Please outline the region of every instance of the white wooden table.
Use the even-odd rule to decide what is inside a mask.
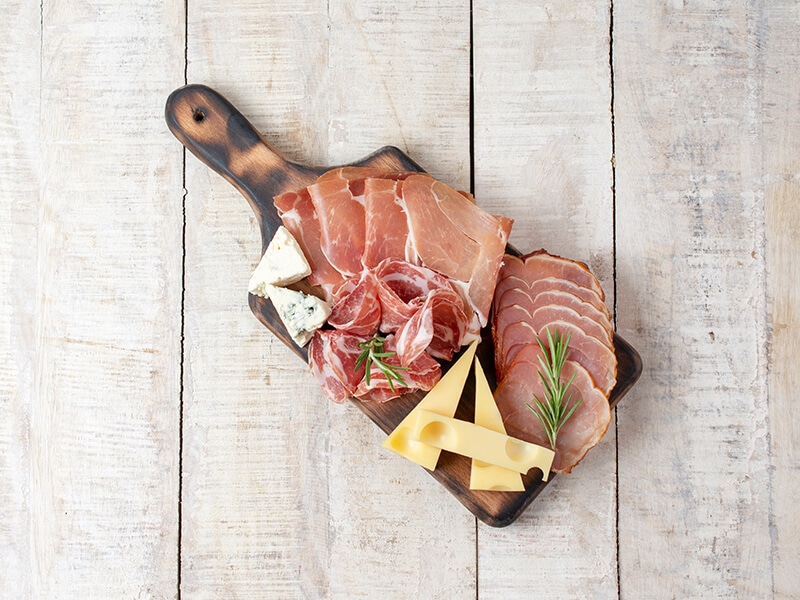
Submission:
[[[269,1],[5,0],[0,21],[0,282],[0,595],[4,598],[481,598],[800,598],[800,367],[800,3],[787,1],[718,2],[573,0],[440,2],[323,0]],[[226,95],[281,149],[296,159],[321,165],[350,161],[385,144],[397,145],[444,182],[474,191],[481,207],[516,219],[511,242],[524,252],[540,248],[587,262],[603,281],[619,332],[640,351],[646,368],[640,382],[621,402],[607,437],[571,475],[557,478],[514,525],[501,530],[482,525],[421,469],[380,448],[381,432],[351,405],[331,405],[302,364],[257,322],[247,306],[246,283],[260,253],[259,233],[248,205],[232,187],[185,152],[163,123],[165,97],[186,82],[206,83]]]

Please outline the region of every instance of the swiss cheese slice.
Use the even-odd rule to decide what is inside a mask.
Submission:
[[[520,472],[516,471],[478,460],[473,458],[471,465],[471,471],[469,488],[476,490],[513,491],[524,491],[524,486]],[[476,357],[474,361],[475,381],[475,424],[502,434],[506,433],[500,413],[495,402],[489,385],[479,359]]]
[[[442,416],[451,417],[455,414],[475,353],[478,341],[474,341],[448,371],[420,402],[389,435],[383,442],[382,446],[430,470],[434,470],[438,461],[441,452],[440,448],[417,441],[412,438],[418,415],[423,409]]]
[[[427,410],[420,410],[410,437],[415,441],[515,471],[519,473],[525,473],[531,468],[536,467],[543,471],[545,481],[549,473],[554,455],[552,450],[479,426],[473,423],[437,414]]]

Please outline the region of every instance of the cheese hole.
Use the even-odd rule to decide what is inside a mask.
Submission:
[[[454,429],[445,423],[438,421],[430,421],[422,430],[418,438],[420,442],[425,443],[439,447],[452,446],[456,444],[458,437]]]
[[[392,449],[398,452],[408,452],[415,446],[419,446],[418,442],[412,439],[412,430],[408,427],[403,427],[395,432],[395,435],[390,438],[389,443]]]
[[[473,459],[473,466],[478,469],[485,469],[493,465],[491,465],[491,464],[477,459]]]
[[[524,463],[528,462],[533,458],[537,451],[537,448],[529,446],[513,438],[509,438],[506,443],[505,447],[505,451],[508,458],[517,463]]]

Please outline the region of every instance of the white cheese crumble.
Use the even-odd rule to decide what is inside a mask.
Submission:
[[[248,291],[253,294],[264,297],[268,297],[267,286],[285,286],[299,281],[311,273],[311,269],[297,241],[284,226],[280,226],[272,239],[254,272],[248,286]]]
[[[301,347],[306,345],[313,336],[314,332],[324,324],[331,312],[331,307],[325,302],[317,297],[286,288],[278,287],[267,284],[265,290],[292,339]]]

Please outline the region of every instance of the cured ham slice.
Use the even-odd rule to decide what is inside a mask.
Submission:
[[[329,170],[320,176],[317,180],[318,183],[333,180],[362,181],[368,178],[379,178],[398,179],[404,177],[406,173],[390,171],[385,169],[373,167],[350,167],[341,167]]]
[[[288,192],[275,197],[274,202],[284,226],[291,232],[300,245],[312,271],[308,278],[309,284],[321,286],[326,300],[330,302],[334,295],[332,291],[344,282],[344,276],[332,266],[323,252],[320,243],[320,224],[310,196],[306,188],[296,192]]]
[[[408,212],[409,230],[418,254],[425,265],[450,278],[464,282],[469,282],[480,251],[480,242],[469,237],[444,215],[432,191],[430,179],[411,176],[403,184],[403,198]],[[456,193],[463,205],[471,204],[467,199]]]
[[[495,217],[484,212],[463,195],[442,183],[425,176],[411,175],[404,182],[402,191],[408,217],[409,233],[422,264],[466,286],[466,296],[474,311],[481,326],[487,323],[496,281],[512,224],[510,219]]]
[[[366,386],[366,380],[362,380],[353,395],[365,402],[385,402],[415,389],[426,391],[431,390],[441,377],[441,368],[438,362],[424,351],[412,361],[402,361],[399,351],[396,355],[385,359],[387,364],[407,367],[409,370],[399,371],[408,386],[399,386],[397,382],[393,382],[394,392],[390,386],[389,382],[380,370],[373,366],[370,372],[370,385]],[[388,335],[383,350],[390,351],[397,351],[395,335]]]
[[[330,264],[345,277],[350,277],[360,273],[365,246],[365,212],[362,197],[356,196],[350,188],[350,181],[342,177],[331,177],[322,179],[307,188],[320,224],[321,248]]]
[[[437,289],[453,289],[447,278],[429,269],[403,261],[391,259],[386,259],[379,264],[375,270],[375,275],[379,282],[379,297],[382,307],[382,320],[380,329],[386,333],[398,331],[417,312],[428,294]]]
[[[351,396],[370,402],[384,402],[414,389],[429,390],[437,383],[441,376],[441,368],[438,362],[424,351],[412,361],[402,361],[399,354],[383,359],[387,364],[409,368],[400,372],[407,386],[399,386],[395,381],[393,392],[388,381],[379,368],[372,366],[370,373],[370,386],[366,385],[364,364],[356,368],[356,361],[362,350],[359,345],[365,338],[353,335],[346,331],[336,330],[317,330],[309,345],[309,363],[312,371],[327,396],[336,403],[341,403]],[[384,350],[390,352],[396,352],[395,336],[391,335],[386,338]]]
[[[381,305],[378,298],[378,283],[374,275],[369,271],[364,270],[358,283],[350,293],[345,296],[334,305],[327,323],[338,329],[345,330],[354,335],[366,337],[371,337],[378,329],[381,319]]]
[[[309,364],[312,371],[326,395],[334,402],[341,403],[354,394],[364,375],[365,369],[363,365],[356,369],[356,361],[361,351],[358,344],[364,339],[344,331],[336,330],[317,330],[308,347]]]
[[[562,382],[575,375],[570,389],[572,394],[569,406],[581,398],[581,403],[560,431],[557,438],[554,461],[552,467],[555,472],[569,472],[603,436],[607,431],[611,418],[608,400],[605,394],[595,386],[589,374],[578,362],[568,360],[562,371]],[[527,357],[519,355],[508,371],[508,375],[500,384],[495,392],[494,397],[509,435],[549,448],[549,442],[540,421],[528,405],[534,406],[534,396],[544,399],[544,392],[541,380],[534,376],[538,368],[537,356],[540,350],[530,345],[526,351]]]
[[[364,266],[368,268],[375,267],[382,261],[386,259],[405,260],[408,241],[408,227],[404,207],[399,193],[403,182],[389,179],[370,178],[365,180],[364,204],[365,210],[365,247],[362,261]]]
[[[397,346],[399,355],[404,362],[411,361],[426,351],[432,356],[450,361],[454,352],[460,348],[466,325],[466,317],[462,308],[462,301],[458,294],[451,289],[444,288],[432,290],[425,298],[424,303],[413,316],[397,333]]]

